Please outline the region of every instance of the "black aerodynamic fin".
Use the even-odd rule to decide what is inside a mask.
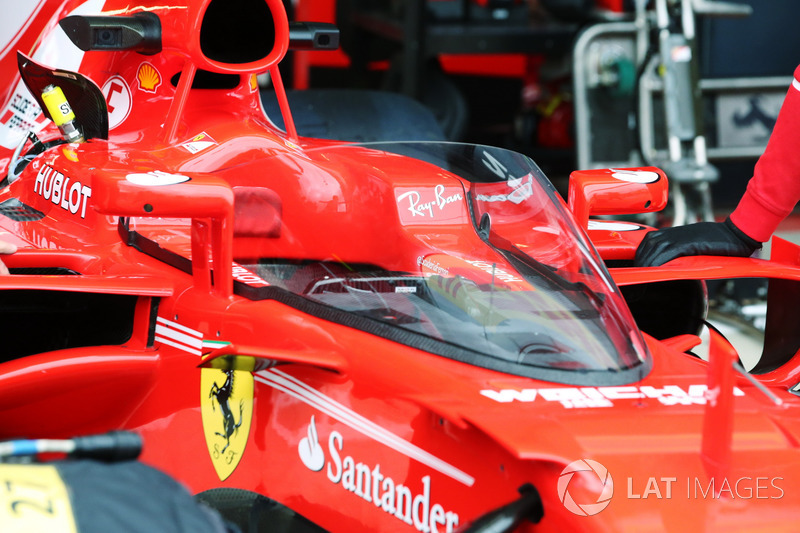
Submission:
[[[19,69],[23,81],[47,117],[53,120],[42,98],[42,94],[48,86],[53,85],[60,87],[64,95],[82,128],[83,135],[86,140],[94,138],[101,139],[108,139],[109,129],[107,104],[101,90],[93,81],[79,73],[47,67],[18,52],[17,56]]]

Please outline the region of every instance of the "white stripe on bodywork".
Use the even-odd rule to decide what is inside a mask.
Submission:
[[[202,355],[202,349],[203,345],[202,332],[197,331],[177,323],[165,319],[161,317],[157,317],[157,322],[155,330],[155,340],[198,356]]]
[[[163,344],[168,345],[194,355],[201,356],[202,354],[201,350],[194,350],[187,346],[177,342],[172,341],[168,338],[155,335],[154,340]]]
[[[20,2],[17,0],[2,0],[0,3],[0,9],[4,15],[0,20],[0,44],[3,48],[0,51],[0,56],[4,56],[13,50],[12,46],[16,45],[18,41],[25,32],[30,26],[41,9],[45,5],[45,0],[30,0],[26,2]]]
[[[793,78],[792,83],[792,88],[793,86],[796,90],[800,91],[800,82],[795,78]]]
[[[176,322],[171,321],[161,317],[157,317],[157,323],[163,325],[167,327],[176,329],[193,336],[198,338],[202,340],[202,332],[193,329],[182,325]]]
[[[33,59],[44,64],[49,67],[72,71],[78,71],[81,65],[85,53],[73,43],[60,26],[56,25],[46,39],[44,39],[33,55]],[[67,15],[69,16],[78,15],[98,15],[104,8],[105,0],[88,0]]]
[[[0,110],[0,117],[6,118],[6,122],[0,125],[0,146],[10,149],[14,148],[24,140],[29,130],[38,133],[49,123],[45,120],[41,120],[42,111],[25,84],[20,79],[14,91],[7,102],[5,109]],[[40,42],[32,57],[36,61],[48,67],[71,71],[79,71],[85,53],[73,43],[60,26],[56,24]],[[105,0],[87,0],[68,15],[89,15],[96,14],[104,8]],[[29,25],[35,13],[24,23]],[[0,13],[4,14],[9,10],[0,8]],[[13,117],[8,115],[9,112],[13,113]]]
[[[202,349],[202,339],[198,339],[170,329],[160,325],[156,325],[156,334],[164,336],[185,344],[194,349],[198,350],[198,351]]]
[[[475,481],[473,477],[450,464],[383,428],[295,378],[277,369],[270,369],[256,373],[255,379],[300,400],[343,423],[355,430],[453,479],[471,487]]]

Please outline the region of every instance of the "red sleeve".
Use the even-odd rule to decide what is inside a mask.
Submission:
[[[783,103],[765,151],[756,163],[753,176],[748,183],[746,191],[735,210],[731,215],[731,221],[746,234],[757,241],[764,242],[770,238],[779,224],[793,209],[800,199],[800,65],[794,71],[794,78]]]

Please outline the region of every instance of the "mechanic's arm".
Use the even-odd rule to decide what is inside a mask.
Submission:
[[[794,71],[794,78],[783,103],[767,146],[755,166],[754,175],[748,183],[746,191],[734,211],[726,221],[721,223],[701,223],[678,227],[666,228],[646,234],[637,251],[635,262],[636,266],[658,266],[677,257],[695,255],[749,256],[771,237],[778,225],[792,210],[800,199],[800,102],[800,65]]]
[[[2,241],[0,241],[0,254],[11,254],[17,251],[17,247],[13,244]],[[8,269],[2,261],[0,261],[0,275],[8,275],[9,273]]]

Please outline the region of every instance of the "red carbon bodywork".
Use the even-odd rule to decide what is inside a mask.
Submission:
[[[17,43],[27,55],[53,32],[57,21],[88,3],[110,16],[152,11],[161,17],[164,50],[159,54],[85,52],[77,68],[102,89],[110,107],[128,105],[126,114],[114,118],[108,139],[54,146],[35,158],[0,194],[0,205],[13,198],[42,216],[32,221],[0,216],[1,237],[17,245],[19,252],[2,258],[15,274],[0,279],[3,295],[38,292],[81,293],[131,297],[130,336],[125,342],[53,350],[8,359],[0,364],[0,437],[63,437],[125,428],[142,434],[145,444],[142,460],[169,473],[198,493],[225,486],[264,495],[330,531],[453,531],[518,498],[520,486],[533,485],[541,497],[545,515],[538,524],[522,522],[521,531],[792,530],[800,516],[800,400],[790,391],[800,380],[796,355],[758,378],[768,393],[731,370],[732,355],[723,341],[715,340],[711,365],[685,353],[701,341],[692,333],[659,340],[644,334],[653,367],[623,385],[554,383],[477,367],[340,323],[279,298],[247,298],[233,289],[258,290],[270,283],[240,265],[262,258],[343,260],[351,264],[381,261],[396,271],[422,272],[425,257],[439,268],[459,268],[456,259],[430,255],[430,242],[448,242],[475,260],[503,266],[471,227],[465,181],[422,161],[363,148],[341,153],[325,151],[335,143],[296,136],[284,104],[288,133],[277,129],[263,113],[254,73],[268,70],[282,100],[277,64],[287,51],[290,33],[280,0],[266,1],[275,21],[275,48],[262,60],[228,65],[205,58],[198,37],[209,0],[188,1],[169,7],[156,2],[45,2]],[[658,169],[632,169],[630,175],[656,175],[658,185],[612,180],[612,170],[577,173],[568,206],[603,260],[630,261],[646,227],[624,222],[589,221],[589,215],[660,210],[666,200],[666,177]],[[800,252],[790,243],[774,243],[774,259],[684,258],[658,269],[611,268],[612,277],[620,287],[666,281],[759,276],[800,282]],[[613,478],[613,497],[593,516],[578,516],[566,501],[561,480],[569,481],[569,499],[580,505],[597,503],[605,485],[592,470],[570,474],[566,467],[579,459],[600,463]],[[435,194],[444,215],[434,226],[411,225],[400,199],[416,190]],[[234,426],[223,426],[222,383],[202,377],[234,366],[233,391],[252,380],[252,396],[232,405]],[[229,89],[191,89],[197,69],[241,76]],[[6,104],[15,97],[14,52],[0,58]],[[543,242],[542,247],[567,266],[574,260],[561,242]],[[42,319],[38,333],[43,336],[65,316]],[[79,275],[48,275],[22,269],[68,269]],[[4,148],[2,168],[7,169],[14,149]],[[56,128],[47,124],[39,137],[57,136]],[[532,221],[521,221],[518,232],[527,232]]]

